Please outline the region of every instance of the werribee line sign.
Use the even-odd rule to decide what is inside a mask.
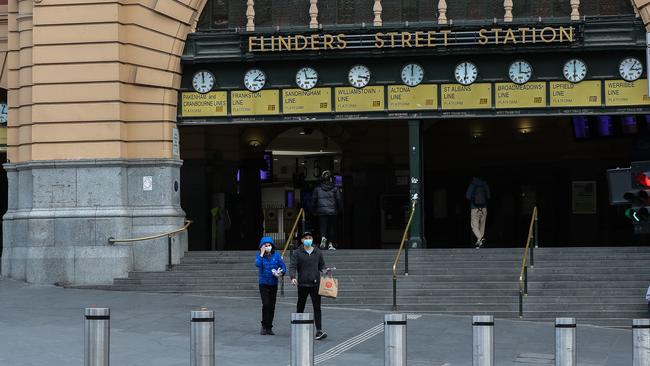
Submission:
[[[362,34],[330,33],[267,35],[260,35],[248,36],[246,42],[246,51],[251,53],[316,51],[335,51],[359,49],[397,49],[430,48],[462,46],[491,46],[562,44],[570,44],[576,41],[577,29],[573,26],[546,26],[542,27],[517,27],[509,28],[497,27],[472,30],[426,29],[409,31],[379,32]]]

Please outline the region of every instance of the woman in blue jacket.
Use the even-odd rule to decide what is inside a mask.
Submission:
[[[259,287],[263,307],[262,308],[261,335],[275,335],[272,330],[278,284],[278,278],[282,276],[286,273],[286,266],[281,256],[275,251],[275,243],[271,237],[266,236],[261,238],[259,246],[260,251],[256,258],[256,266],[258,267]]]

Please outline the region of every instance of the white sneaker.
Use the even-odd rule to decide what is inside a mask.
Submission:
[[[330,241],[328,248],[328,250],[336,250],[336,249],[332,243]]]

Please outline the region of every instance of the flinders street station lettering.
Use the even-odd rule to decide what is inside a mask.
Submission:
[[[247,37],[247,51],[252,53],[267,52],[330,51],[360,49],[401,49],[471,46],[486,46],[531,45],[573,43],[576,38],[576,28],[572,26],[545,26],[547,27],[485,28],[477,30],[428,30],[381,32],[366,34],[347,34],[343,33],[331,34],[259,35]]]

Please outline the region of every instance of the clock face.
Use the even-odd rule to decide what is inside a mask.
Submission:
[[[244,77],[244,85],[249,91],[256,92],[260,90],[264,87],[266,81],[266,77],[265,73],[261,70],[257,69],[252,69],[247,71]]]
[[[318,81],[318,74],[316,70],[310,67],[302,67],[296,74],[296,83],[298,87],[304,90],[308,90],[314,88]]]
[[[643,64],[636,58],[632,57],[628,57],[621,61],[619,67],[619,71],[620,75],[624,80],[629,81],[635,81],[639,79],[642,75],[643,71]]]
[[[370,70],[366,66],[362,65],[356,65],[351,68],[348,75],[348,79],[350,84],[355,87],[359,88],[363,88],[369,83],[371,75]]]
[[[568,81],[576,83],[584,80],[587,74],[587,66],[583,60],[577,59],[571,59],[564,64],[563,71],[563,75]]]
[[[423,80],[424,76],[424,72],[423,67],[417,64],[412,63],[406,65],[402,68],[401,75],[401,79],[404,84],[411,87],[419,85]]]
[[[193,76],[192,83],[194,90],[200,93],[206,93],[212,90],[215,82],[215,77],[211,72],[203,70],[198,72]]]
[[[456,66],[455,71],[455,77],[458,83],[465,85],[469,85],[477,80],[478,72],[478,68],[474,63],[465,61],[467,62],[462,62]]]
[[[531,79],[532,75],[532,67],[527,61],[519,60],[512,63],[509,68],[509,76],[511,81],[517,84],[523,84],[527,82]]]

